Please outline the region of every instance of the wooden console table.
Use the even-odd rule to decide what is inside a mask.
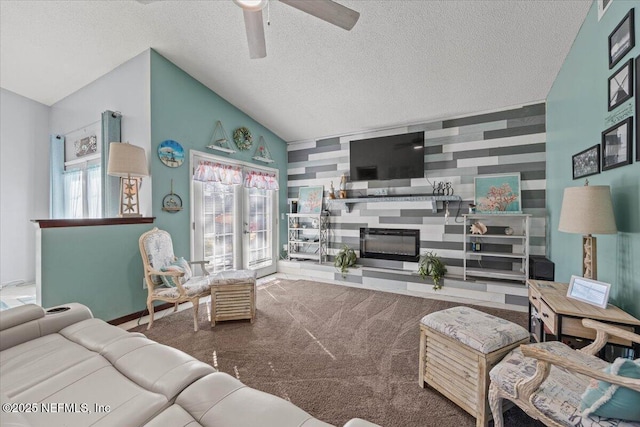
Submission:
[[[529,331],[536,341],[546,341],[546,335],[549,333],[556,336],[561,342],[563,337],[570,337],[591,340],[595,339],[595,331],[584,327],[581,322],[583,318],[587,318],[615,325],[619,327],[640,334],[640,321],[621,309],[610,304],[605,309],[573,299],[567,297],[568,284],[555,282],[536,280],[527,280],[528,289],[530,322],[529,323]],[[640,345],[635,344],[630,341],[615,337],[611,337],[608,343],[633,349],[636,359],[640,354]],[[541,324],[540,331],[534,331],[532,315],[534,311],[538,313]]]

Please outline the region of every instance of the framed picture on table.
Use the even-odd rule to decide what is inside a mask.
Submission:
[[[567,297],[574,299],[597,306],[601,308],[606,308],[608,303],[610,289],[611,285],[607,283],[573,275],[570,281],[567,294]]]

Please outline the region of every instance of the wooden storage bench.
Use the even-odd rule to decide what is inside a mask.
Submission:
[[[217,321],[248,319],[253,323],[255,317],[256,285],[256,272],[248,270],[236,270],[232,271],[225,271],[217,274],[212,283],[211,288],[211,326],[214,327]]]
[[[471,308],[461,306],[429,314],[421,319],[420,329],[419,380],[420,387],[431,386],[476,418],[476,427],[486,427],[491,417],[488,400],[489,372],[509,351],[518,346],[529,342],[529,334],[527,330],[513,323]]]

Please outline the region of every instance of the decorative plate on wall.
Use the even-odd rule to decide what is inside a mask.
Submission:
[[[180,143],[176,141],[172,140],[166,140],[159,144],[158,149],[158,155],[160,159],[166,166],[171,167],[177,167],[181,166],[184,161],[184,150]]]

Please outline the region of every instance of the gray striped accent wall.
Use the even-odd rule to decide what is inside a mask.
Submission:
[[[530,254],[545,255],[546,235],[546,162],[545,103],[540,103],[506,110],[388,129],[288,144],[288,200],[297,199],[300,187],[322,185],[327,191],[332,181],[337,191],[341,174],[349,175],[349,141],[358,139],[421,131],[425,131],[425,178],[348,183],[348,197],[366,197],[385,187],[390,195],[431,194],[433,181],[447,181],[452,183],[456,194],[463,198],[457,219],[458,203],[450,203],[449,208],[451,215],[446,225],[444,207],[439,201],[438,212],[433,214],[430,202],[391,202],[357,203],[349,213],[339,200],[329,201],[328,205],[331,215],[329,259],[345,244],[359,249],[359,227],[416,228],[420,230],[422,252],[433,250],[443,258],[451,275],[462,275],[463,243],[462,213],[468,213],[468,205],[474,199],[474,176],[520,172],[521,178],[523,212],[532,215],[530,247]],[[372,267],[395,269],[416,270],[417,264],[397,261],[359,260],[361,264]],[[511,251],[510,247],[492,245],[484,250],[499,251]],[[506,268],[502,265],[485,265],[485,267]]]

